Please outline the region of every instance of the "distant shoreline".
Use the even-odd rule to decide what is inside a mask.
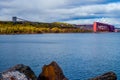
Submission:
[[[63,23],[56,22],[52,23],[38,23],[24,22],[19,22],[15,23],[8,21],[7,22],[1,21],[0,24],[0,34],[37,34],[52,33],[84,33],[88,32],[86,33],[90,32],[94,32],[92,30],[82,29],[75,27],[71,24]]]
[[[11,21],[0,21],[0,35],[12,35],[27,34],[43,34],[58,33],[96,33],[92,30],[94,29],[86,28],[85,28],[83,24],[83,27],[79,28],[81,27],[75,27],[75,25],[66,23],[55,22],[53,23],[48,23],[32,22],[24,22],[20,21],[22,22],[17,22],[15,23]],[[110,32],[108,31],[101,31],[104,32]],[[99,33],[98,31],[97,33]]]

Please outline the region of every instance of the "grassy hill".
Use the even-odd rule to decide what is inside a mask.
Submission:
[[[14,23],[10,21],[0,21],[0,34],[31,34],[46,33],[71,33],[86,32],[91,32],[93,31],[85,30],[78,28],[74,27],[74,25],[70,24],[57,22],[51,23],[47,23],[33,22],[20,22]]]

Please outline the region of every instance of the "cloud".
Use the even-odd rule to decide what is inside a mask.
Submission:
[[[119,2],[115,3],[103,4],[96,5],[92,5],[82,6],[70,9],[61,9],[56,11],[56,12],[58,11],[58,13],[63,12],[64,12],[65,16],[66,19],[66,16],[69,16],[68,19],[65,20],[64,18],[62,19],[66,22],[70,22],[69,21],[72,23],[80,23],[80,21],[84,23],[86,22],[87,23],[93,23],[93,21],[97,21],[106,22],[104,21],[105,19],[107,23],[118,25],[120,23],[118,22],[120,15],[119,17],[120,11],[120,3]]]
[[[119,25],[119,23],[120,19],[112,18],[106,18],[102,17],[104,18],[97,18],[91,19],[93,18],[89,19],[85,19],[73,20],[66,21],[64,22],[75,24],[87,24],[85,23],[89,24],[93,24],[93,22],[101,22],[111,24],[109,23]]]
[[[78,1],[72,0],[38,0],[0,0],[0,12],[1,10],[0,17],[1,15],[0,19],[3,20],[11,20],[11,17],[14,16],[18,16],[18,17],[32,21],[49,22],[59,21],[64,22],[79,23],[83,22],[84,23],[93,23],[93,21],[97,20],[102,21],[103,19],[108,21],[109,23],[116,22],[113,20],[117,20],[118,22],[120,15],[119,17],[120,11],[120,2],[117,0],[83,0],[76,0]],[[118,24],[117,22],[115,25]]]
[[[50,13],[46,13],[47,10],[60,7],[60,6],[64,6],[66,2],[66,0],[59,0],[61,1],[53,0],[46,0],[48,1],[44,0],[30,0],[32,1],[26,0],[21,0],[17,1],[19,0],[14,0],[10,1],[10,2],[6,0],[7,1],[2,1],[4,0],[0,1],[0,5],[1,9],[0,7],[1,12],[1,16],[5,16],[4,17],[3,19],[7,19],[5,18],[11,16],[9,17],[14,16],[16,16],[14,15],[19,16],[24,18],[35,16],[34,20],[33,18],[34,21],[35,19],[38,20],[38,18],[36,19],[36,17],[42,16],[40,15],[46,15]]]

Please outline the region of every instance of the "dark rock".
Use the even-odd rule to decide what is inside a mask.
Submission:
[[[39,76],[37,80],[68,80],[64,75],[62,70],[57,63],[53,61],[53,62],[48,65],[44,65],[42,69],[42,72]]]
[[[31,68],[22,64],[19,64],[15,66],[2,73],[2,76],[1,80],[37,80],[37,78],[33,71],[32,72]]]
[[[1,80],[2,76],[2,73],[0,71],[0,80]]]
[[[117,80],[117,75],[113,72],[108,72],[100,76],[98,76],[94,78],[93,78],[87,80]]]

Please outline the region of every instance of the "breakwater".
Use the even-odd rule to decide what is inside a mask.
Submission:
[[[39,75],[38,77],[37,77],[30,67],[22,64],[19,64],[1,73],[0,74],[0,80],[69,80],[69,78],[65,77],[65,76],[62,70],[58,64],[54,61],[52,62],[48,65],[44,65],[42,69],[42,71]],[[92,78],[88,78],[88,80],[117,80],[117,75],[113,72],[108,72],[104,74],[103,75]],[[79,79],[82,80],[84,79]]]

